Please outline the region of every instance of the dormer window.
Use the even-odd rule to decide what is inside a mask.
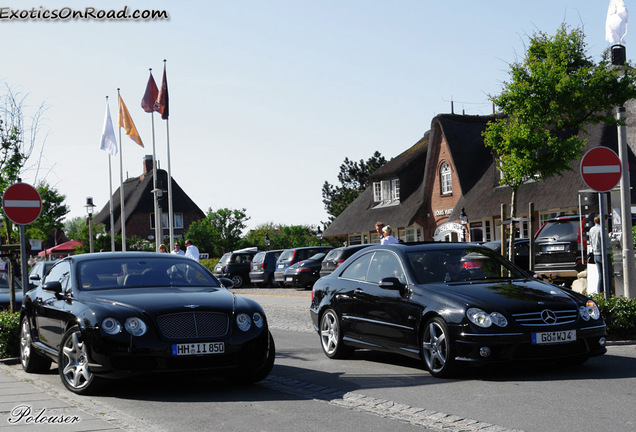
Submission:
[[[452,183],[451,168],[448,163],[444,162],[440,168],[440,176],[441,194],[452,194]]]
[[[400,183],[398,178],[390,180],[384,180],[377,182],[373,182],[374,202],[379,203],[382,205],[394,205],[399,204],[400,196]]]

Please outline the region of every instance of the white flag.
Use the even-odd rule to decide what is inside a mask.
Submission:
[[[106,114],[101,140],[100,149],[106,151],[111,155],[115,156],[118,152],[118,147],[108,104],[107,103]]]
[[[611,45],[619,44],[623,45],[623,39],[627,32],[628,12],[624,0],[610,0],[606,23],[606,39]]]

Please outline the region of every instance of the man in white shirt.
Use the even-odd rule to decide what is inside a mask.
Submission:
[[[174,254],[185,255],[185,252],[182,250],[179,242],[175,242],[174,246],[174,250],[170,253]]]
[[[199,251],[197,247],[193,245],[191,240],[186,240],[185,244],[186,248],[185,256],[190,258],[198,262],[199,260]]]

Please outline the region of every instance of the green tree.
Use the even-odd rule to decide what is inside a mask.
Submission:
[[[323,203],[328,214],[329,222],[331,222],[347,208],[369,185],[368,177],[387,162],[387,161],[377,150],[367,161],[361,160],[357,163],[346,158],[340,167],[340,171],[338,177],[339,185],[333,185],[326,181],[323,185],[322,192]]]
[[[223,208],[216,211],[209,209],[206,218],[193,222],[190,226],[186,236],[203,252],[209,253],[211,257],[220,257],[223,253],[241,248],[243,244],[242,235],[243,230],[247,227],[246,222],[250,219],[246,214],[246,209],[235,209]]]
[[[635,78],[636,72],[627,70],[620,74],[615,73],[610,66],[608,50],[597,65],[587,53],[583,30],[579,29],[570,30],[564,23],[553,37],[539,31],[530,38],[530,42],[525,58],[510,65],[510,81],[505,83],[501,94],[490,98],[501,109],[504,115],[489,123],[483,134],[485,145],[491,148],[501,174],[501,184],[511,187],[510,217],[515,218],[517,213],[517,191],[522,184],[531,179],[541,180],[571,170],[571,163],[581,156],[587,140],[578,136],[580,132],[584,132],[585,125],[603,122],[616,125],[617,121],[612,115],[611,110],[636,96]]]
[[[296,225],[276,225],[271,222],[257,226],[246,235],[244,241],[244,246],[248,247],[256,247],[261,250],[287,249],[289,248],[322,245],[335,245],[331,242],[335,239],[319,239],[318,226]],[[265,235],[267,235],[270,241],[269,247],[265,245]],[[341,243],[336,240],[335,243]]]
[[[5,84],[4,94],[0,94],[0,195],[4,193],[7,188],[18,181],[21,174],[25,168],[34,169],[36,180],[39,171],[40,159],[29,167],[27,164],[37,144],[41,143],[43,148],[44,140],[40,140],[40,120],[46,109],[42,103],[30,117],[25,114],[25,103],[27,96],[20,92],[16,92],[9,86]],[[5,217],[6,223],[4,227],[6,231],[7,239],[11,243],[11,225]]]
[[[40,215],[37,220],[30,225],[28,230],[29,238],[38,238],[45,241],[51,237],[55,229],[64,229],[64,224],[63,219],[70,211],[69,207],[64,202],[66,196],[59,193],[58,190],[52,187],[42,180],[38,184],[36,188],[40,196],[42,203],[42,209]],[[39,231],[39,235],[34,234]]]

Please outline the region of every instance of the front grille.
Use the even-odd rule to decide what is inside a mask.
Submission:
[[[526,326],[548,326],[561,325],[575,322],[578,317],[578,310],[571,310],[551,311],[557,319],[553,322],[546,322],[543,317],[545,311],[541,311],[528,313],[512,314],[513,318],[519,325]]]
[[[163,336],[169,339],[187,339],[200,338],[221,337],[227,335],[229,328],[229,318],[227,314],[215,312],[187,312],[160,316],[157,320],[158,326]]]

